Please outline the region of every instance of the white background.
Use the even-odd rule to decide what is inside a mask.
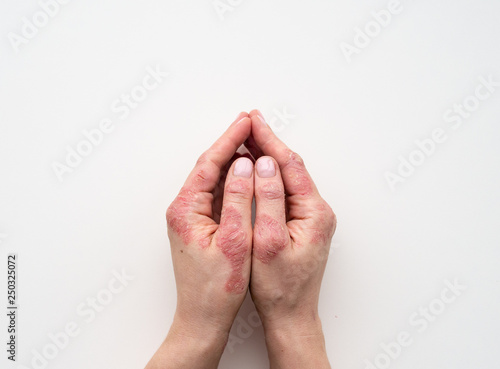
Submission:
[[[456,129],[442,115],[475,92],[480,76],[500,82],[500,2],[493,0],[402,1],[402,10],[349,64],[340,47],[341,42],[353,43],[356,27],[364,28],[374,12],[387,8],[388,1],[243,1],[219,17],[211,0],[70,1],[16,53],[8,37],[10,31],[22,36],[23,17],[32,18],[41,8],[37,1],[0,0],[0,288],[1,368],[14,367],[6,364],[6,254],[18,253],[19,330],[18,363],[30,368],[34,350],[41,352],[51,341],[47,335],[61,331],[73,321],[81,330],[46,366],[55,369],[111,368],[136,369],[145,365],[167,333],[175,307],[175,288],[164,214],[196,160],[242,110],[261,109],[270,121],[284,108],[293,116],[286,124],[276,119],[280,137],[303,157],[321,192],[338,215],[338,226],[322,289],[320,310],[330,359],[334,368],[362,369],[382,353],[381,344],[391,342],[404,330],[413,340],[388,367],[395,368],[496,368],[500,335],[499,222],[500,86]],[[95,128],[106,117],[116,126],[71,173],[65,173],[60,182],[52,168],[53,162],[65,163],[68,146],[75,148],[83,139],[82,130]],[[407,158],[417,147],[414,141],[428,139],[436,128],[444,129],[447,139],[392,192],[384,176],[388,171],[398,174],[399,156]],[[262,330],[258,328],[231,352],[226,350],[220,368],[266,368],[267,362]],[[110,109],[114,101],[142,82],[148,65],[170,73],[125,120]],[[76,308],[106,288],[114,273],[123,269],[135,278],[88,324]],[[468,288],[421,332],[409,320],[414,313],[436,300],[446,286],[445,279]],[[246,322],[254,306],[247,299],[238,317]]]

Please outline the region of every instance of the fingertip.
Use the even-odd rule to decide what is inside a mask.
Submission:
[[[247,116],[245,116],[237,120],[231,125],[229,129],[232,129],[240,134],[245,137],[245,141],[250,136],[252,129],[252,123],[251,119]]]
[[[224,191],[224,195],[222,203],[222,218],[227,217],[229,213],[227,213],[228,209],[232,209],[241,216],[243,224],[251,230],[251,221],[252,213],[251,208],[254,195],[254,182],[253,175],[254,169],[253,162],[249,159],[245,157],[240,157],[232,164],[225,182]],[[222,219],[220,224],[224,223],[224,219]]]
[[[277,213],[282,217],[282,206],[284,203],[285,194],[284,185],[279,166],[276,160],[269,156],[263,156],[255,163],[255,191],[256,201],[262,205],[274,200],[279,200],[277,205],[271,205],[271,206],[281,210]],[[268,205],[264,205],[266,208]]]
[[[235,120],[235,122],[240,121],[241,119],[249,116],[247,112],[243,111],[241,112],[237,115],[237,116]]]
[[[234,166],[233,172],[234,176],[239,177],[247,178],[251,178],[253,174],[254,170],[253,163],[249,158],[245,157],[241,157],[235,161]]]
[[[248,115],[251,119],[254,116],[261,116],[263,119],[263,114],[257,109],[253,109]]]
[[[240,118],[234,122],[235,125],[239,125],[248,124],[252,121],[251,120],[248,116],[244,116]]]
[[[259,178],[272,178],[276,176],[278,165],[277,163],[272,157],[268,156],[263,156],[258,159],[255,165],[256,172]]]
[[[270,127],[266,122],[262,116],[258,115],[255,115],[251,117],[252,126],[251,129],[252,134],[254,137],[257,143],[261,146],[264,139],[270,135],[275,135]]]

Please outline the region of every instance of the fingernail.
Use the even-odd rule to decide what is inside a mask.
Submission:
[[[234,172],[233,172],[235,176],[249,178],[251,177],[253,168],[252,162],[250,159],[246,158],[240,158],[235,162]]]
[[[262,178],[270,178],[275,176],[276,172],[274,161],[269,158],[262,158],[258,160],[256,165],[257,171],[258,176]]]
[[[268,126],[264,119],[261,115],[257,115],[257,117],[263,125]]]

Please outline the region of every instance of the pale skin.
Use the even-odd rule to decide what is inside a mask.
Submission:
[[[318,308],[319,293],[331,241],[336,225],[335,215],[328,204],[322,199],[301,158],[276,137],[258,110],[248,113],[241,113],[219,140],[201,156],[177,197],[167,211],[167,223],[177,287],[177,309],[167,337],[146,367],[148,369],[217,368],[228,339],[229,331],[248,290],[249,290],[263,324],[271,369],[292,368],[330,368]],[[250,153],[249,158],[235,153],[243,144]],[[256,201],[255,224],[252,228],[252,201]]]

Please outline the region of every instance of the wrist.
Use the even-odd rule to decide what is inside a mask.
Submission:
[[[318,315],[312,315],[306,318],[302,316],[298,317],[286,317],[279,319],[263,321],[264,332],[266,338],[274,339],[278,337],[315,337],[313,336],[323,337],[323,333],[321,321]]]
[[[202,319],[195,319],[194,315],[191,319],[185,319],[180,316],[180,314],[176,313],[168,335],[175,339],[189,339],[193,341],[203,341],[211,346],[225,345],[228,338],[230,328],[223,324]]]
[[[188,307],[184,304],[178,304],[171,327],[171,331],[194,337],[200,336],[204,337],[208,336],[213,337],[227,337],[232,326],[235,316],[231,316],[227,312],[213,306],[210,308],[202,308],[199,306],[192,306]]]
[[[216,330],[200,328],[196,331],[193,326],[175,319],[166,338],[159,349],[145,369],[190,369],[194,367],[201,369],[215,369],[217,368],[227,342],[228,337],[228,333]]]
[[[331,368],[327,356],[324,336],[320,319],[317,315],[306,319],[302,317],[298,319],[280,319],[264,325],[266,344],[268,350],[271,369],[288,368],[293,367],[324,369]]]
[[[279,331],[284,332],[294,332],[300,335],[313,335],[322,331],[322,326],[317,307],[317,305],[310,304],[305,306],[297,306],[292,309],[286,309],[276,306],[269,307],[266,309],[259,306],[258,310],[263,326],[265,332]]]

